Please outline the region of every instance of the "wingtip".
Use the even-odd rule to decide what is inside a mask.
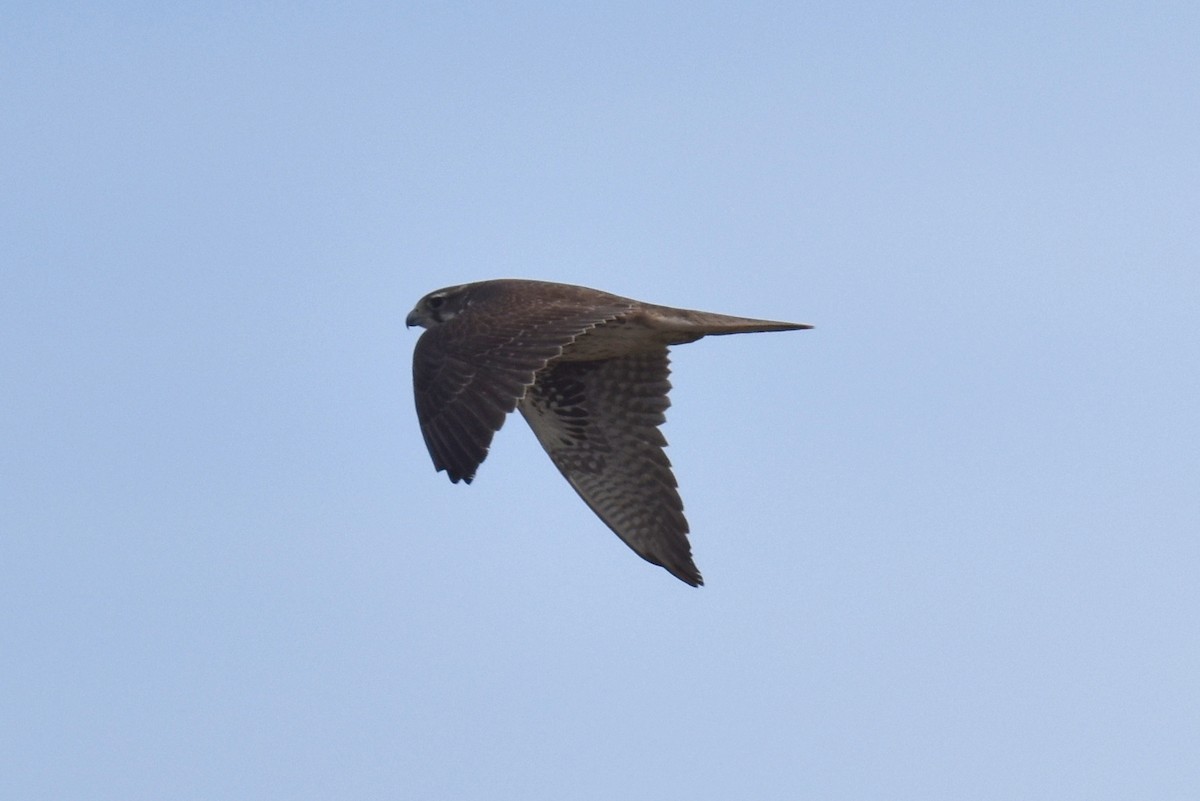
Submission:
[[[700,587],[704,585],[704,581],[701,574],[693,565],[688,569],[674,569],[663,567],[672,575],[684,583],[692,587]]]
[[[461,474],[444,467],[439,467],[438,471],[444,471],[449,479],[453,484],[457,484],[461,482],[470,485],[474,478],[474,474],[467,475]]]

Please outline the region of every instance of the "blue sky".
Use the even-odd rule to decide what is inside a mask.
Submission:
[[[0,790],[9,798],[1085,799],[1191,798],[1200,793],[1200,431],[1200,236],[1200,13],[1194,3],[997,4],[754,3],[175,5],[8,5],[0,22],[0,532]],[[505,275],[570,281],[658,303],[816,324],[812,332],[708,339],[674,350],[673,404],[665,427],[707,587],[694,591],[630,553],[579,501],[518,418],[504,427],[473,486],[453,486],[430,466],[411,407],[409,308],[430,289]]]

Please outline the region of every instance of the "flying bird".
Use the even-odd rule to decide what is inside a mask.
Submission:
[[[471,482],[508,414],[518,408],[557,468],[598,517],[640,556],[694,587],[704,582],[692,558],[683,506],[659,428],[669,405],[668,348],[712,335],[808,329],[810,325],[751,319],[650,304],[580,286],[530,280],[500,279],[443,288],[424,296],[406,318],[406,325],[426,328],[414,348],[413,377],[417,417],[436,470],[446,472],[452,482]]]

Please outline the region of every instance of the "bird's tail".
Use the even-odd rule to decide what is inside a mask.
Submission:
[[[806,324],[748,318],[699,311],[664,308],[661,312],[657,324],[676,331],[685,332],[691,331],[701,336],[811,329],[812,325]]]

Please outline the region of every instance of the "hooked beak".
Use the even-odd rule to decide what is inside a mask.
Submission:
[[[420,324],[420,318],[415,308],[407,315],[405,323],[407,328],[411,328],[412,326]]]

